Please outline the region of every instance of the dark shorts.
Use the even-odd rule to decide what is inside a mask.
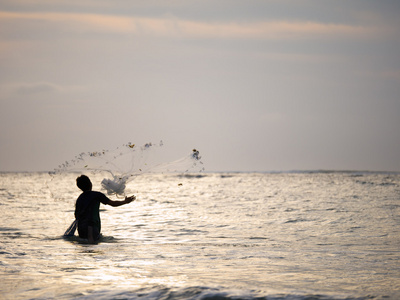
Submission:
[[[88,227],[87,223],[83,222],[80,223],[78,220],[78,233],[80,238],[83,238],[87,239],[88,237]],[[100,232],[98,227],[94,226],[92,226],[93,228],[93,236],[94,240],[98,240],[100,237]]]

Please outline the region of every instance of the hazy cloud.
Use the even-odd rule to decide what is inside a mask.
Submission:
[[[325,39],[332,38],[364,38],[376,35],[378,29],[371,27],[355,26],[346,24],[320,23],[308,21],[303,22],[295,21],[283,21],[279,20],[251,22],[205,22],[180,19],[173,17],[147,18],[143,17],[131,17],[111,15],[91,14],[61,13],[26,13],[0,12],[0,23],[32,21],[45,22],[38,25],[46,27],[52,24],[61,24],[72,31],[84,32],[93,31],[107,33],[125,33],[143,35],[152,35],[165,37],[188,38],[202,38],[207,39],[211,38],[226,39],[269,39],[278,40],[282,39],[313,38]]]
[[[18,94],[24,95],[28,95],[45,93],[58,92],[62,91],[62,87],[59,86],[51,83],[45,82],[39,82],[37,83],[25,84],[21,84],[16,87],[15,89]]]

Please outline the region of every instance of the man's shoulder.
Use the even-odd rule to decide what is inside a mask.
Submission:
[[[78,199],[81,198],[92,199],[96,198],[97,199],[108,199],[106,195],[98,191],[84,191],[78,198]]]
[[[97,191],[92,191],[90,192],[94,194],[92,194],[94,198],[98,199],[101,203],[106,204],[108,204],[109,199],[104,193]]]
[[[102,192],[96,191],[91,191],[89,192],[93,195],[100,196],[105,196]]]

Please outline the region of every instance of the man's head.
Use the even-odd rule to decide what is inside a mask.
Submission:
[[[92,184],[90,180],[87,176],[83,175],[80,175],[76,180],[78,188],[79,188],[83,191],[88,191],[92,190]]]

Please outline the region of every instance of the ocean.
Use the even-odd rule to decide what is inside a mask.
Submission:
[[[46,173],[0,173],[0,299],[268,299],[272,300],[325,299],[400,299],[400,174],[394,173],[316,171],[312,172],[254,173],[145,174],[128,183],[126,192],[138,196],[135,202],[119,207],[101,206],[102,230],[103,236],[98,244],[90,244],[77,237],[63,238],[64,232],[74,219],[74,203],[80,192],[74,183],[78,174],[68,173],[52,176]],[[100,190],[101,174],[89,174],[96,190]]]

